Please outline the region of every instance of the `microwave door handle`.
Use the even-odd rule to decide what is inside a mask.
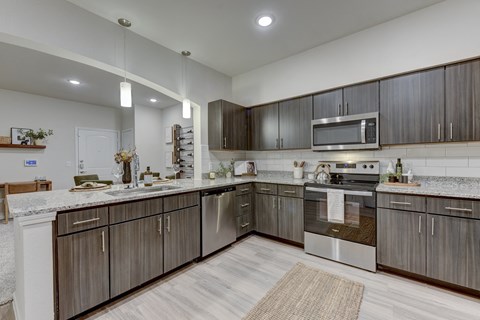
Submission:
[[[370,197],[373,196],[373,193],[368,191],[360,191],[344,190],[344,194],[346,195],[361,196],[366,196]],[[309,191],[323,193],[327,193],[328,191],[329,190],[325,188],[307,187],[306,186],[306,191]],[[338,189],[333,189],[336,190]]]
[[[361,143],[364,144],[366,143],[366,120],[362,120],[361,123]]]

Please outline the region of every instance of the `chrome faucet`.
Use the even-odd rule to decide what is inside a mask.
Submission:
[[[132,187],[134,188],[138,188],[138,173],[140,169],[140,165],[139,156],[135,150],[133,157],[133,168]]]

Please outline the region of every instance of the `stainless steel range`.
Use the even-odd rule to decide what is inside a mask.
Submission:
[[[375,272],[376,268],[376,196],[375,189],[379,181],[379,161],[365,161],[363,162],[322,162],[327,172],[330,171],[330,180],[314,181],[305,184],[304,212],[305,234],[305,252]]]

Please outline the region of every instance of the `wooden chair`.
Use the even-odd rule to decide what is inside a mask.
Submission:
[[[36,192],[40,190],[40,183],[36,182],[37,181],[33,181],[31,182],[23,182],[9,183],[5,183],[4,187],[5,197],[4,203],[5,211],[5,224],[9,223],[8,222],[8,217],[9,213],[8,208],[8,204],[6,200],[7,195],[11,194],[15,194],[32,192]]]

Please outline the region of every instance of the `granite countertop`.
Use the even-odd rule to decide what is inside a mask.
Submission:
[[[415,180],[421,184],[419,187],[406,187],[392,186],[381,184],[376,188],[376,192],[395,193],[417,195],[424,195],[448,197],[474,199],[480,199],[480,179],[478,178],[439,177],[419,177]]]
[[[164,185],[176,186],[180,188],[164,191],[159,191],[144,193],[131,193],[126,192],[119,195],[109,195],[108,192],[125,189],[125,185],[115,185],[110,189],[102,191],[80,192],[70,192],[67,190],[59,190],[39,192],[23,194],[15,194],[7,196],[10,214],[16,217],[28,216],[67,210],[110,204],[119,202],[136,200],[203,190],[213,188],[252,182],[257,182],[283,184],[303,186],[307,179],[293,179],[291,173],[287,175],[260,175],[256,177],[226,178],[218,178],[214,180],[205,179],[201,180],[180,179]],[[161,185],[156,185],[147,188],[152,188],[158,187]]]

